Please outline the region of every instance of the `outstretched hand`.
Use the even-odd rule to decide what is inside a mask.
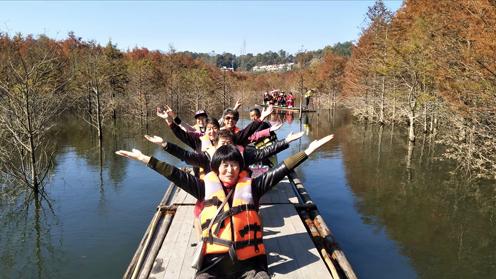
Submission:
[[[142,162],[146,164],[148,164],[149,160],[150,160],[150,156],[144,155],[140,150],[136,149],[132,149],[132,151],[129,151],[121,150],[114,152],[118,155],[131,159],[137,160]]]
[[[242,104],[241,99],[238,99],[236,102],[234,107],[233,110],[237,111]]]
[[[171,123],[176,116],[175,112],[167,105],[164,105],[164,108],[158,107],[157,108],[157,113],[156,111],[157,116],[164,119],[168,122]]]
[[[275,124],[270,127],[269,131],[273,132],[276,131],[282,127],[282,123],[280,122],[279,122]]]
[[[168,142],[166,142],[162,139],[164,138],[162,138],[158,136],[153,136],[145,135],[144,137],[149,141],[155,144],[163,146]]]
[[[287,139],[285,139],[287,143],[289,143],[300,138],[301,138],[304,133],[305,132],[300,132],[293,134],[291,131],[286,138]]]
[[[267,106],[269,107],[264,108],[261,114],[261,119],[262,121],[273,112],[273,106],[271,105]]]
[[[306,150],[304,151],[306,154],[308,156],[314,152],[315,150],[319,148],[330,140],[335,136],[332,134],[320,139],[312,141]]]

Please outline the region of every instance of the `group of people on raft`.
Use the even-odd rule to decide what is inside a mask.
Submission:
[[[294,107],[295,103],[295,97],[291,91],[287,94],[283,91],[275,90],[268,92],[267,90],[264,94],[263,101],[264,99],[264,105],[276,105],[278,106],[291,108]]]
[[[238,109],[241,103],[237,102],[235,107],[225,110],[220,121],[211,117],[203,110],[197,111],[194,116],[196,123],[190,126],[180,119],[169,106],[157,108],[157,116],[163,119],[176,137],[192,149],[186,150],[157,136],[144,135],[147,140],[158,145],[165,151],[195,167],[194,174],[182,170],[168,163],[147,155],[136,149],[131,151],[119,150],[116,154],[142,162],[196,198],[195,217],[199,220],[199,224],[202,261],[197,267],[195,278],[270,278],[268,270],[266,252],[263,242],[263,229],[258,206],[259,199],[318,148],[332,139],[333,134],[312,142],[306,149],[291,156],[269,170],[255,177],[250,170],[249,166],[290,147],[289,143],[301,137],[303,133],[289,133],[286,138],[261,149],[253,147],[253,143],[259,142],[268,137],[283,124],[271,125],[263,120],[272,113],[272,105],[260,111],[257,107],[250,110],[250,123],[242,129],[237,126],[239,115]]]
[[[270,105],[274,105],[282,107],[293,108],[295,105],[295,97],[291,91],[286,95],[285,91],[275,90],[269,91],[271,92],[265,91],[263,98],[263,104],[266,106]],[[303,94],[304,102],[304,108],[307,109],[309,108],[310,100],[316,90],[314,89],[309,89]]]

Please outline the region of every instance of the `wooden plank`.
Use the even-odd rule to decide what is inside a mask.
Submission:
[[[288,203],[298,204],[298,199],[296,196],[288,179],[283,179],[279,184],[274,187],[266,194],[260,199],[260,204],[267,204]]]
[[[302,274],[298,273],[298,266],[296,261],[295,261],[290,248],[290,243],[284,239],[286,234],[288,234],[287,229],[284,228],[284,221],[277,213],[275,209],[276,205],[266,205],[260,207],[260,212],[263,217],[264,227],[264,242],[275,248],[274,250],[268,252],[268,259],[269,271],[273,277],[280,278],[286,277],[289,278],[301,278]]]
[[[185,204],[196,204],[197,200],[197,199],[192,196],[193,195],[187,194],[183,202]]]
[[[330,274],[327,269],[305,228],[293,204],[297,199],[288,180],[281,182],[269,192],[266,201],[278,203],[270,205],[261,205],[260,211],[264,228],[264,242],[266,246],[270,274],[275,278],[330,278]],[[155,261],[149,278],[192,278],[196,271],[189,265],[195,249],[191,244],[197,241],[193,226],[193,205],[182,205],[177,208],[176,214],[169,230]],[[183,204],[194,204],[197,200],[179,188],[174,198],[174,203]]]
[[[176,194],[173,200],[173,204],[182,204],[185,198],[186,198],[187,192],[179,188],[176,190]]]
[[[169,260],[166,272],[166,278],[180,278],[181,271],[187,250],[190,237],[193,232],[193,206],[179,206],[178,210],[180,210],[184,212],[183,218],[180,225],[180,233],[178,237],[174,243],[169,247],[164,247],[172,256]]]
[[[276,209],[283,215],[289,213],[285,219],[285,226],[286,226],[294,231],[297,237],[296,241],[290,240],[294,245],[297,255],[296,259],[299,264],[301,270],[305,276],[312,274],[311,278],[325,278],[331,276],[325,264],[313,242],[309,236],[298,214],[294,208],[287,207],[288,212],[282,212],[285,210],[284,206],[276,206]]]
[[[193,278],[196,272],[196,269],[192,268],[191,265],[194,253],[196,249],[196,244],[198,243],[198,239],[196,234],[193,229],[190,235],[189,241],[187,247],[186,246],[185,258],[182,265],[181,269],[180,278]],[[192,245],[195,244],[195,246]]]
[[[178,207],[170,228],[164,240],[161,248],[157,255],[150,274],[149,278],[155,278],[153,279],[163,278],[166,272],[170,260],[174,255],[171,254],[171,248],[174,244],[176,240],[179,236],[181,227],[183,221],[186,216],[186,211]]]
[[[264,241],[271,250],[268,250],[269,269],[275,278],[329,278],[330,274],[308,234],[293,205],[280,204],[272,206],[263,206],[260,213],[269,218],[264,218],[264,227],[265,234]],[[275,234],[270,233],[278,230],[279,233]],[[272,250],[274,246],[276,250]]]

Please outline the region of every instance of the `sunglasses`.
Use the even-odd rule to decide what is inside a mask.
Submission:
[[[228,120],[238,121],[236,120],[238,119],[234,119],[236,118],[229,116],[227,116],[223,119]]]

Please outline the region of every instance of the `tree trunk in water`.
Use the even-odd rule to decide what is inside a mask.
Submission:
[[[382,89],[381,87],[380,104],[379,121],[380,124],[383,125],[384,125],[384,110],[385,86],[385,78],[386,77],[382,76],[381,85]]]
[[[333,110],[335,108],[337,103],[336,100],[336,90],[333,90],[332,95],[333,93],[332,98],[332,106]]]
[[[31,170],[31,186],[36,196],[39,192],[39,188],[38,175],[36,169],[36,159],[35,152],[34,135],[32,125],[32,119],[31,110],[29,102],[29,93],[25,91],[24,93],[26,119],[27,119],[29,143],[30,160]]]
[[[116,117],[115,102],[115,92],[116,91],[112,90],[112,117],[112,118],[114,125],[116,121]]]
[[[432,134],[434,129],[434,125],[435,113],[433,113],[430,119],[429,124],[429,133],[431,133]]]
[[[395,121],[396,121],[395,116],[396,118],[396,98],[393,98],[393,104],[392,113],[392,117],[391,121],[393,122],[393,126]]]
[[[410,111],[409,114],[409,141],[413,143],[414,141],[415,143],[415,132],[414,127],[415,113],[414,111]]]
[[[423,131],[425,135],[428,131],[427,124],[427,105],[424,105],[423,116]]]
[[[100,93],[98,88],[95,88],[93,89],[96,96],[96,112],[97,124],[96,122],[98,135],[99,142],[101,142],[103,138],[102,131],[102,125],[101,112]]]
[[[88,110],[88,114],[91,115],[92,113],[91,97],[91,88],[89,87],[87,88],[88,92],[87,99]]]
[[[35,206],[34,221],[34,225],[36,236],[36,248],[35,246],[36,261],[38,276],[38,278],[43,278],[43,265],[44,267],[43,260],[42,248],[41,237],[42,232],[41,229],[41,206],[40,195],[36,193],[35,192],[34,198]]]
[[[378,168],[380,162],[382,150],[382,140],[384,125],[380,125],[379,129],[378,144],[377,160]]]
[[[414,145],[414,143],[410,141],[408,143],[408,148],[406,161],[406,165],[408,177],[408,181],[411,181],[412,177],[412,168],[411,163],[413,155]]]

